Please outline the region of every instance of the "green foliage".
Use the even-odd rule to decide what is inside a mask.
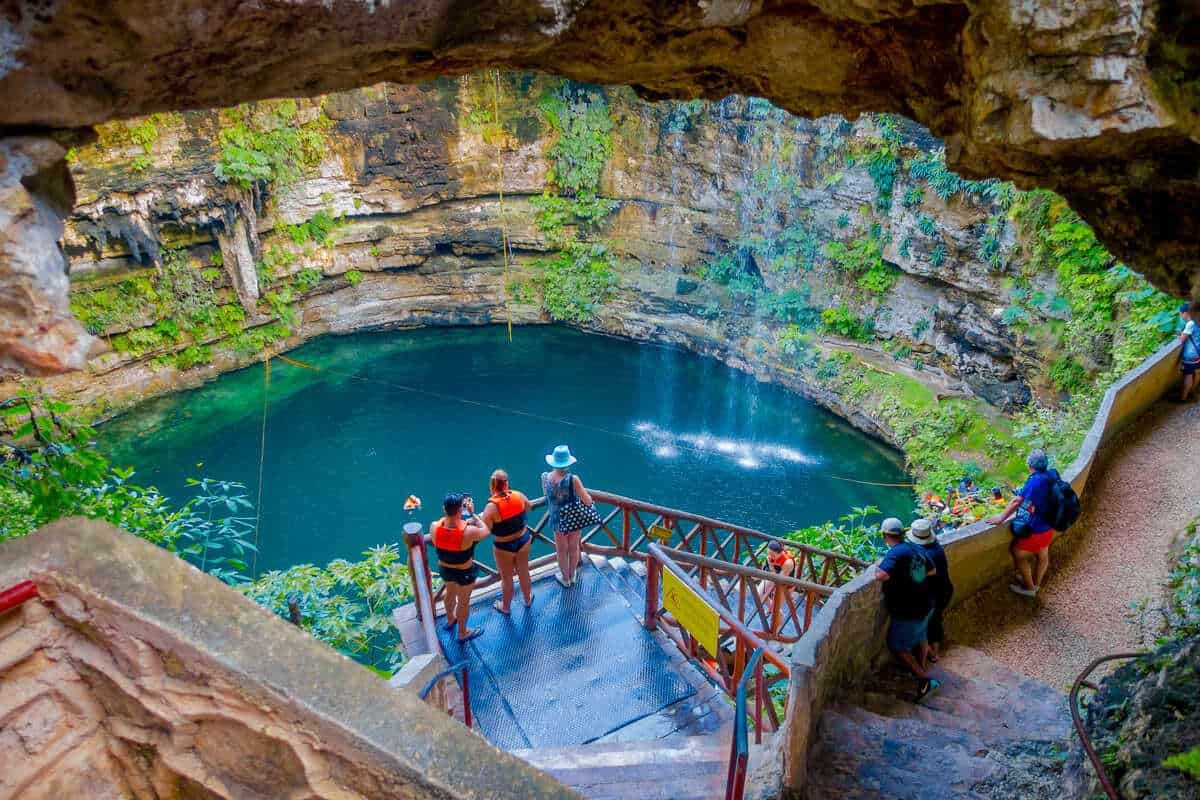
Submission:
[[[177,352],[174,357],[174,365],[178,370],[183,371],[190,369],[196,366],[208,363],[212,360],[212,356],[211,349],[206,346],[193,344]]]
[[[849,513],[840,517],[838,521],[807,527],[785,534],[785,538],[818,548],[829,550],[871,562],[877,560],[883,553],[882,540],[878,533],[878,522],[881,517],[879,508],[873,506],[853,507]]]
[[[820,310],[810,305],[808,286],[801,289],[791,289],[781,293],[763,293],[758,304],[758,310],[767,316],[806,331],[816,328],[821,324]]]
[[[937,224],[935,219],[931,216],[927,214],[919,214],[917,221],[917,226],[920,231],[928,236],[934,236],[937,232]]]
[[[1052,385],[1059,391],[1074,394],[1078,393],[1088,382],[1089,376],[1086,369],[1071,356],[1063,356],[1052,363],[1049,369],[1048,375]]]
[[[599,305],[608,297],[616,283],[615,267],[616,259],[603,245],[574,242],[553,259],[541,259],[535,263],[542,269],[541,282],[543,305],[553,320],[580,323],[588,321],[594,316]]]
[[[944,243],[939,242],[930,254],[930,264],[935,267],[939,267],[944,264],[947,258],[947,249]]]
[[[292,331],[284,322],[273,322],[268,324],[242,331],[229,339],[229,346],[236,353],[243,356],[248,356],[260,353],[291,335]]]
[[[319,210],[311,219],[297,225],[287,225],[286,229],[289,236],[295,244],[302,245],[308,242],[313,242],[319,245],[329,245],[332,231],[345,223],[344,217],[334,217],[329,210]]]
[[[821,321],[826,332],[847,338],[863,341],[869,341],[873,338],[874,330],[874,324],[873,320],[861,318],[848,308],[840,306],[838,307],[828,308],[821,312]]]
[[[556,186],[560,194],[571,196],[596,194],[603,170],[612,151],[611,122],[607,100],[602,89],[564,80],[556,88],[545,91],[538,101],[538,108],[557,135],[557,139],[548,153],[552,166],[548,181]]]
[[[916,209],[922,204],[924,197],[924,190],[919,187],[911,187],[905,191],[901,202],[904,207],[910,210]]]
[[[324,156],[326,145],[324,134],[331,125],[322,111],[312,121],[300,122],[297,102],[289,99],[246,104],[223,112],[223,126],[219,134],[220,156],[215,172],[220,181],[236,183],[246,190],[259,183],[286,185],[294,181],[307,170],[315,167]]]
[[[900,137],[897,128],[897,119],[888,114],[877,114],[872,116],[879,134],[869,143],[869,149],[860,157],[865,160],[868,173],[874,182],[877,192],[875,207],[880,213],[886,214],[891,212],[894,183],[899,169]]]
[[[70,301],[72,312],[93,335],[102,335],[111,327],[131,327],[144,317],[148,309],[156,309],[160,299],[152,280],[147,277],[132,277],[94,289],[83,289],[72,291]]]
[[[849,225],[849,216],[845,213],[843,213],[838,216],[836,220],[836,224],[839,228],[844,229]]]
[[[1171,626],[1177,638],[1189,638],[1200,634],[1200,539],[1196,535],[1198,521],[1194,520],[1187,528],[1186,533],[1188,543],[1180,554],[1170,577],[1171,603]]]
[[[286,570],[268,572],[238,588],[256,602],[286,618],[288,614],[288,597],[293,594],[300,605],[303,629],[341,652],[371,667],[394,669],[401,659],[397,636],[390,622],[390,611],[413,596],[408,568],[401,563],[397,544],[378,545],[364,552],[365,559],[354,563],[339,558],[322,568],[311,564],[296,565]]]
[[[305,294],[318,285],[322,279],[322,274],[320,270],[312,268],[304,268],[297,273],[293,279],[293,288],[296,293]]]
[[[727,287],[732,295],[754,298],[763,290],[763,280],[751,267],[748,259],[743,259],[732,253],[727,253],[701,267],[700,273],[705,279]]]
[[[872,231],[872,235],[862,236],[847,244],[832,242],[826,248],[827,256],[841,269],[857,276],[857,285],[864,290],[877,294],[883,294],[893,286],[900,271],[883,261],[882,254],[883,243]]]
[[[355,270],[351,270],[344,273],[343,277],[348,281],[351,286],[356,286],[363,280],[363,275],[361,271]]]
[[[1162,766],[1178,769],[1200,784],[1200,745],[1186,752],[1177,754],[1169,757],[1162,762]]]

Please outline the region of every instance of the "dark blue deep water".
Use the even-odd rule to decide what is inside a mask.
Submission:
[[[864,486],[832,479],[832,475],[899,483],[907,479],[899,455],[806,400],[708,359],[678,351],[551,327],[518,328],[510,345],[502,328],[430,329],[319,338],[287,356],[325,368],[318,373],[272,361],[264,472],[259,570],[354,556],[373,544],[399,541],[406,495],[419,495],[425,504],[417,519],[428,524],[447,490],[468,491],[482,500],[492,468],[506,467],[516,487],[535,497],[546,451],[567,442],[580,460],[577,469],[586,485],[777,533],[840,516],[853,505],[872,504],[900,516],[912,507],[908,489]],[[136,467],[135,483],[153,484],[179,501],[189,496],[186,478],[203,476],[245,482],[251,499],[256,498],[264,369],[260,365],[225,375],[200,388],[145,403],[100,428],[100,441],[118,464]]]

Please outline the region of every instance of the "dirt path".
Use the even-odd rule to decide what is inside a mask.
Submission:
[[[1116,443],[1106,460],[1093,469],[1082,516],[1063,544],[1052,549],[1052,564],[1044,587],[1034,601],[1010,593],[1006,580],[970,599],[955,613],[947,632],[953,641],[974,646],[1012,668],[1057,688],[1066,688],[1092,658],[1115,651],[1143,649],[1155,635],[1142,623],[1150,614],[1135,612],[1133,607],[1149,598],[1152,608],[1160,601],[1169,572],[1169,549],[1175,536],[1200,512],[1200,464],[1194,444],[1200,433],[1200,406],[1162,403],[1154,408]]]

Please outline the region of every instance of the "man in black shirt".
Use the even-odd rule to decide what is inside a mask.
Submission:
[[[888,518],[882,523],[881,531],[889,549],[876,568],[876,579],[881,582],[886,607],[891,617],[887,637],[889,650],[918,678],[918,700],[924,699],[941,684],[927,673],[925,667],[929,652],[927,637],[927,625],[934,603],[929,580],[935,569],[932,562],[921,547],[904,540],[904,526],[898,518]]]

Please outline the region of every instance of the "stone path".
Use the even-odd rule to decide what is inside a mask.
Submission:
[[[1025,800],[1057,798],[1070,721],[1063,694],[1007,668],[977,650],[955,646],[931,670],[943,683],[942,689],[919,705],[914,703],[915,680],[889,665],[825,712],[820,722],[819,742],[809,761],[808,798],[923,800],[930,798],[1021,798]]]
[[[1082,515],[1062,545],[1053,547],[1051,568],[1041,593],[1033,601],[1013,594],[1003,581],[970,599],[948,620],[950,640],[974,646],[1015,670],[1064,690],[1091,659],[1115,651],[1141,649],[1152,644],[1154,632],[1137,623],[1149,616],[1132,608],[1148,600],[1153,609],[1163,594],[1170,569],[1169,552],[1173,539],[1200,511],[1200,463],[1195,454],[1195,442],[1200,433],[1200,405],[1160,403],[1119,440],[1104,462],[1094,467]]]

